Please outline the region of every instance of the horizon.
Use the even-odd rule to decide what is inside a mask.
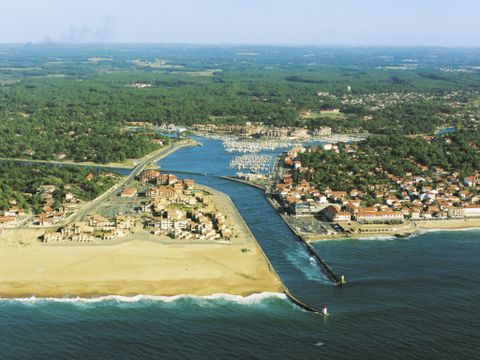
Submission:
[[[0,45],[15,46],[46,45],[44,46],[53,45],[80,47],[83,46],[101,46],[136,45],[162,46],[183,47],[181,46],[203,48],[201,47],[223,48],[243,46],[258,47],[287,48],[327,48],[350,49],[355,49],[368,48],[373,49],[377,48],[394,49],[453,49],[472,49],[470,50],[480,49],[480,45],[433,45],[427,44],[423,45],[395,44],[397,45],[383,44],[370,44],[366,45],[358,44],[332,44],[298,43],[257,43],[253,42],[249,43],[212,43],[166,42],[124,42],[120,41],[116,42],[62,42],[58,41],[42,42],[36,42],[30,41],[28,42],[0,42]]]
[[[2,11],[0,26],[0,43],[5,44],[47,43],[100,44],[174,44],[213,45],[330,46],[361,47],[457,47],[475,48],[480,47],[480,30],[477,25],[476,14],[480,13],[480,4],[472,0],[462,0],[454,4],[446,0],[405,0],[400,7],[394,1],[366,0],[359,3],[352,0],[346,0],[335,4],[325,1],[302,0],[293,5],[285,0],[264,0],[259,3],[252,0],[233,1],[226,4],[219,0],[206,0],[199,3],[192,0],[181,0],[173,4],[165,1],[154,2],[147,0],[132,1],[128,0],[108,0],[100,1],[86,0],[81,3],[68,4],[59,0],[44,0],[40,2],[25,0],[14,2],[0,0]]]

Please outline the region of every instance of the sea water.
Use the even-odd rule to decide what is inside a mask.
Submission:
[[[144,296],[128,297],[109,296],[97,299],[35,299],[0,300],[0,359],[100,358],[105,359],[161,358],[170,359],[409,359],[480,359],[479,329],[480,325],[480,231],[431,232],[405,239],[387,238],[317,242],[314,247],[336,272],[345,275],[348,282],[344,287],[333,286],[325,278],[286,225],[265,199],[261,191],[247,186],[220,179],[217,175],[234,174],[227,166],[233,155],[224,152],[219,141],[201,139],[205,146],[182,149],[160,162],[165,169],[207,172],[208,176],[194,176],[195,180],[229,194],[285,284],[301,299],[318,307],[328,303],[330,315],[324,318],[305,311],[290,302],[281,294],[264,293],[245,297],[220,294],[204,297],[187,296],[161,297]]]

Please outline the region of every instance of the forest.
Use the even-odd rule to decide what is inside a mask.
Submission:
[[[480,58],[477,50],[413,49],[371,49],[367,52],[360,48],[220,47],[216,48],[140,45],[87,46],[31,44],[26,46],[0,45],[0,157],[44,159],[66,159],[101,163],[122,161],[128,158],[137,158],[159,148],[158,140],[167,140],[155,132],[139,134],[128,131],[127,122],[142,121],[157,124],[171,123],[188,126],[196,123],[243,124],[251,122],[277,126],[305,126],[311,128],[328,125],[338,132],[367,131],[373,134],[411,134],[430,133],[444,125],[464,125],[448,123],[444,116],[452,110],[437,100],[408,100],[372,111],[361,105],[345,105],[340,102],[346,95],[357,97],[380,93],[407,94],[411,93],[440,95],[459,91],[459,101],[466,101],[480,90],[480,72],[472,70],[475,58]],[[315,112],[328,107],[339,107],[344,115],[341,120],[325,117],[302,119],[298,114],[305,109]],[[453,67],[469,71],[444,71]],[[328,97],[318,95],[327,92]]]

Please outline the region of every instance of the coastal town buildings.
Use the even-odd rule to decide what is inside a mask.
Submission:
[[[72,223],[60,228],[58,231],[54,231],[46,232],[43,236],[43,242],[48,243],[68,242],[73,243],[87,243],[96,242],[104,240],[110,240],[123,237],[131,233],[132,230],[136,223],[135,219],[131,217],[123,215],[117,215],[112,219],[108,219],[98,215],[94,215],[89,217],[86,221]]]
[[[73,222],[60,227],[56,230],[47,230],[41,239],[46,243],[96,243],[109,240],[119,239],[139,231],[159,236],[166,236],[178,240],[205,241],[228,241],[233,235],[233,224],[231,219],[225,214],[218,210],[213,195],[206,191],[197,187],[194,180],[188,179],[179,179],[175,175],[162,173],[157,170],[145,170],[128,186],[119,192],[111,201],[116,203],[115,207],[129,204],[132,210],[124,213],[117,212],[111,216],[107,216],[94,212],[87,216],[85,220]],[[37,215],[37,224],[43,226],[52,226],[58,223],[45,213]],[[14,222],[14,217],[4,216],[3,223]],[[15,212],[22,212],[17,208],[13,207],[6,215],[11,215]],[[46,191],[54,191],[53,187],[46,187]],[[133,199],[126,202],[119,198]],[[140,193],[137,181],[141,184]],[[109,213],[109,210],[103,210],[103,213]]]
[[[262,139],[270,139],[291,140],[308,139],[314,136],[332,136],[332,128],[324,125],[314,129],[309,129],[305,127],[277,127],[260,124],[252,124],[248,123],[245,125],[226,125],[204,124],[196,124],[192,126],[192,130],[204,133],[229,135],[233,135],[242,137]]]
[[[189,240],[228,240],[232,235],[232,225],[223,213],[216,210],[213,199],[201,189],[197,189],[194,180],[188,179],[178,179],[174,174],[163,174],[156,170],[146,170],[140,176],[140,182],[150,187],[143,193],[144,200],[138,210],[152,216],[145,226],[154,235],[166,235],[176,239]]]
[[[307,180],[314,170],[304,166],[298,155],[315,150],[315,148],[296,147],[286,152],[283,156],[284,169],[281,180],[276,184],[274,194],[285,209],[294,216],[318,215],[332,222],[355,220],[359,223],[402,223],[405,219],[416,220],[423,220],[473,218],[480,217],[480,170],[470,176],[462,178],[458,172],[448,172],[438,166],[433,169],[428,168],[411,159],[405,159],[417,167],[422,176],[407,173],[403,176],[394,175],[383,169],[376,169],[386,181],[370,184],[368,193],[370,202],[373,196],[374,204],[367,204],[366,193],[357,189],[335,189],[333,183],[331,188],[317,189]],[[344,150],[352,157],[358,156],[358,146],[354,144],[346,144]],[[339,151],[338,146],[331,144],[321,145],[322,151]]]

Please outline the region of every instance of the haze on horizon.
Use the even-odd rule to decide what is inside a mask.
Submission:
[[[421,46],[451,46],[480,47],[480,28],[477,24],[480,7],[478,0],[409,0],[398,1],[390,0],[299,0],[295,1],[281,0],[168,0],[84,0],[75,2],[58,0],[0,0],[0,43],[53,42],[84,43],[116,43],[167,43],[222,44],[358,45]]]

